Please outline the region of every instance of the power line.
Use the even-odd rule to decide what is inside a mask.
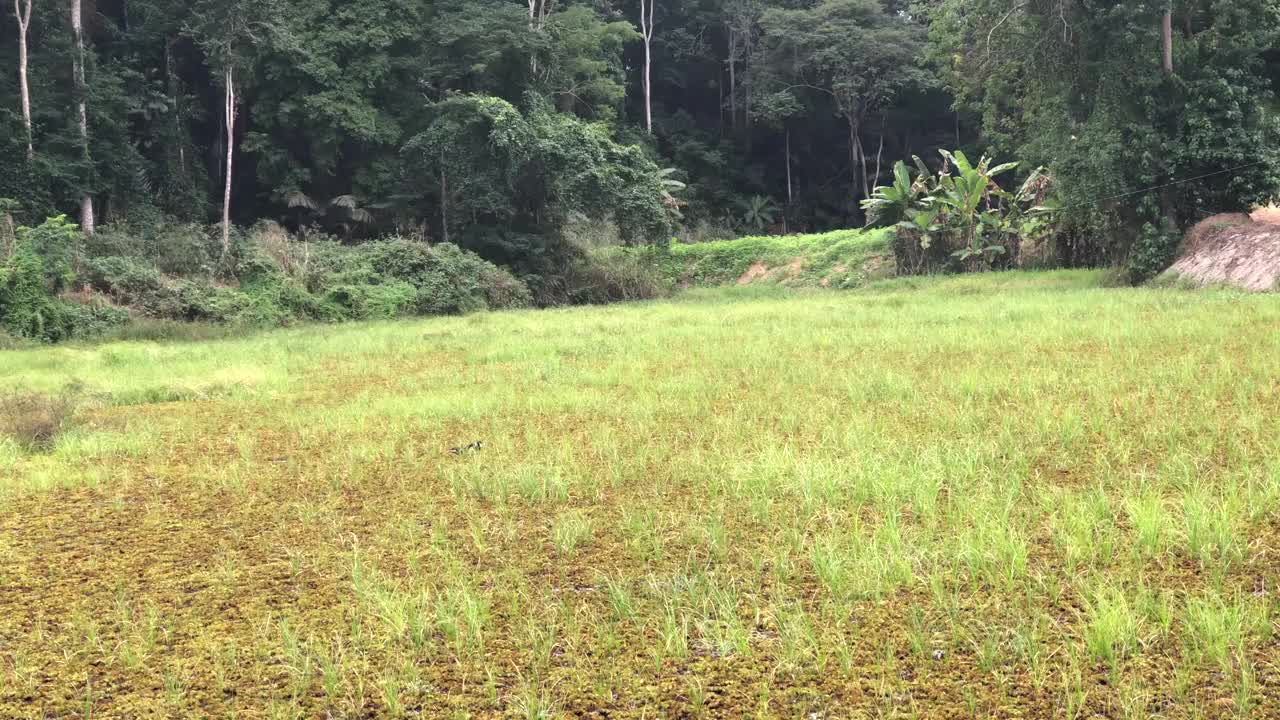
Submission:
[[[1176,186],[1220,175],[1266,164],[1270,161],[1257,161],[1251,163],[1167,183],[1098,199],[1060,206],[1060,209],[1064,209],[1091,204],[1100,204],[1114,200]]]

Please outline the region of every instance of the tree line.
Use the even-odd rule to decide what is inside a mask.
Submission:
[[[0,22],[0,95],[0,197],[15,198],[21,222],[71,212],[87,234],[99,223],[218,222],[226,253],[234,226],[267,219],[352,240],[395,233],[457,243],[525,273],[544,272],[568,223],[576,214],[610,221],[633,243],[668,238],[676,226],[719,232],[819,230],[863,224],[862,204],[899,161],[917,154],[936,166],[940,149],[985,151],[1050,169],[1065,213],[1059,252],[1067,263],[1125,261],[1140,275],[1165,262],[1178,231],[1202,213],[1240,209],[1271,196],[1280,182],[1274,92],[1280,10],[1274,0],[594,0],[14,0]],[[1184,179],[1244,166],[1244,170],[1184,183]]]

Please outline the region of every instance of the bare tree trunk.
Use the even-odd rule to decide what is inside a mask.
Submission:
[[[230,249],[230,214],[232,183],[235,111],[235,94],[233,69],[229,60],[225,72],[224,116],[226,132],[226,150],[225,175],[222,216],[222,259],[226,260]]]
[[[790,142],[790,133],[789,128],[785,132],[785,147],[787,199],[789,206],[793,201],[793,193],[791,163]]]
[[[736,130],[738,117],[737,108],[736,60],[738,39],[737,34],[734,30],[730,29],[729,34],[729,49],[728,58],[730,85],[730,92],[729,96],[731,121],[730,126],[732,130]]]
[[[858,132],[857,124],[852,117],[848,117],[849,143],[850,174],[851,184],[851,192],[857,193],[857,171],[859,158],[858,149],[859,147],[857,138]]]
[[[867,169],[868,167],[867,158],[859,135],[857,139],[858,147],[858,153],[860,160],[860,170],[862,185],[862,197],[866,198],[870,197],[870,189]]]
[[[178,37],[171,35],[166,38],[165,45],[165,69],[167,90],[174,105],[173,119],[177,149],[178,171],[185,178],[187,172],[185,152],[185,134],[183,124],[183,111],[182,100],[180,95],[177,74],[174,66],[173,49]]]
[[[1171,7],[1165,10],[1162,20],[1163,58],[1163,69],[1166,74],[1170,74],[1174,73],[1173,52],[1172,11]]]
[[[878,143],[878,149],[876,159],[876,170],[873,184],[878,185],[881,175],[882,163],[881,165],[884,146],[883,120]]]
[[[28,78],[28,34],[32,12],[33,0],[25,0],[25,8],[20,4],[20,0],[14,0],[14,10],[19,28],[19,79],[20,101],[26,134],[27,145],[26,150],[27,161],[31,161],[34,157],[33,134]]]
[[[551,6],[554,0],[527,0],[528,12],[528,23],[531,31],[539,32],[542,31],[545,25],[546,19],[550,12]],[[535,54],[531,60],[531,66],[532,72],[536,75],[538,71],[538,61]]]
[[[651,88],[651,43],[654,31],[653,23],[654,5],[657,0],[640,0],[640,19],[642,35],[644,46],[644,57],[642,83],[644,98],[645,128],[647,132],[652,133]]]
[[[785,141],[784,145],[786,178],[787,196],[787,203],[783,213],[783,228],[784,234],[789,234],[789,214],[793,200],[791,165],[790,140],[790,133],[789,128],[785,130]]]
[[[73,54],[73,78],[75,87],[79,130],[84,160],[88,163],[90,159],[87,113],[87,87],[85,79],[82,9],[81,0],[71,0],[71,21],[74,41]],[[81,200],[81,228],[85,235],[93,235],[95,231],[95,222],[92,196],[87,192],[83,192]]]
[[[724,98],[723,77],[723,73],[717,73],[717,85],[719,97],[719,121],[718,125],[720,133],[723,137],[724,123]]]
[[[1172,22],[1172,5],[1170,1],[1162,17],[1162,68],[1166,76],[1172,76],[1174,72]],[[1160,191],[1161,210],[1170,229],[1176,226],[1175,200],[1171,187],[1165,186]]]

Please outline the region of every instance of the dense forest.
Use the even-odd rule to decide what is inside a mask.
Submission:
[[[934,173],[951,149],[1018,161],[1020,178],[1042,165],[1060,215],[1052,241],[1057,260],[1067,264],[1121,263],[1139,280],[1168,263],[1183,227],[1208,214],[1243,209],[1270,198],[1280,186],[1280,127],[1275,112],[1280,4],[1272,0],[653,0],[60,0],[9,0],[0,22],[0,189],[6,225],[33,225],[65,213],[89,236],[100,226],[122,228],[154,245],[157,228],[214,225],[215,256],[233,255],[237,232],[265,220],[347,246],[389,235],[457,245],[538,284],[551,282],[565,263],[565,238],[585,222],[625,244],[827,229],[862,225],[875,187],[893,181],[893,164],[918,155]]]

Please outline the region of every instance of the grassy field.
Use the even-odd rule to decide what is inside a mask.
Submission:
[[[1280,298],[1215,291],[1103,289],[1098,273],[1068,272],[884,282],[853,292],[788,292],[771,285],[689,293],[671,302],[276,331],[242,339],[180,344],[121,343],[0,353],[0,387],[53,393],[73,384],[83,401],[75,426],[44,453],[0,440],[0,718],[369,718],[373,717],[1178,718],[1280,717],[1280,426]],[[455,456],[448,448],[478,440],[484,449]]]

